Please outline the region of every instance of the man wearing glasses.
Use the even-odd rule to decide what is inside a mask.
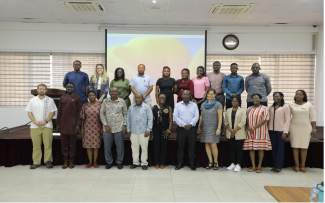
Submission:
[[[87,96],[89,88],[89,78],[87,74],[88,73],[81,72],[80,70],[82,66],[81,62],[78,60],[77,60],[73,62],[73,65],[74,71],[68,72],[65,76],[63,83],[63,87],[67,88],[66,87],[66,85],[71,82],[75,84],[75,89],[74,93],[80,96],[82,100],[82,104],[88,103]]]

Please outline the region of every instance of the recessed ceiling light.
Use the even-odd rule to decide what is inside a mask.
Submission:
[[[273,23],[275,24],[284,25],[289,23]]]
[[[157,0],[152,0],[152,3],[157,3]]]
[[[156,11],[161,10],[163,9],[160,7],[152,6],[154,7],[149,7],[148,10],[158,10]]]

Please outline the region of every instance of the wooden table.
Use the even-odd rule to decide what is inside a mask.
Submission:
[[[264,186],[265,189],[279,202],[310,202],[310,192],[312,189],[312,187],[294,187],[276,186]]]

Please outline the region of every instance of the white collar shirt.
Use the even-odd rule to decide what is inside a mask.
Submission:
[[[34,96],[36,97],[31,98],[25,110],[32,113],[36,121],[45,121],[45,119],[49,116],[50,113],[57,111],[57,108],[55,104],[53,99],[47,96],[43,99],[41,100],[38,96]],[[41,127],[53,128],[52,120],[45,125]],[[38,126],[33,123],[31,123],[31,127],[29,128],[39,128]],[[47,102],[45,101],[48,100]]]

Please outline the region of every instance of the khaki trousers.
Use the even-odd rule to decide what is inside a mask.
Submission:
[[[52,152],[52,141],[53,139],[52,128],[49,128],[44,127],[40,128],[31,128],[30,131],[32,141],[33,145],[33,154],[32,156],[33,160],[33,164],[41,165],[42,151],[41,146],[43,141],[44,147],[44,163],[46,163],[48,161],[53,161]]]
[[[131,133],[130,141],[131,141],[132,154],[133,160],[133,164],[138,165],[140,165],[139,159],[139,155],[140,147],[141,145],[141,165],[143,166],[147,166],[148,164],[147,160],[148,158],[148,147],[149,137],[151,136],[145,137],[143,132],[143,134],[137,134]]]

